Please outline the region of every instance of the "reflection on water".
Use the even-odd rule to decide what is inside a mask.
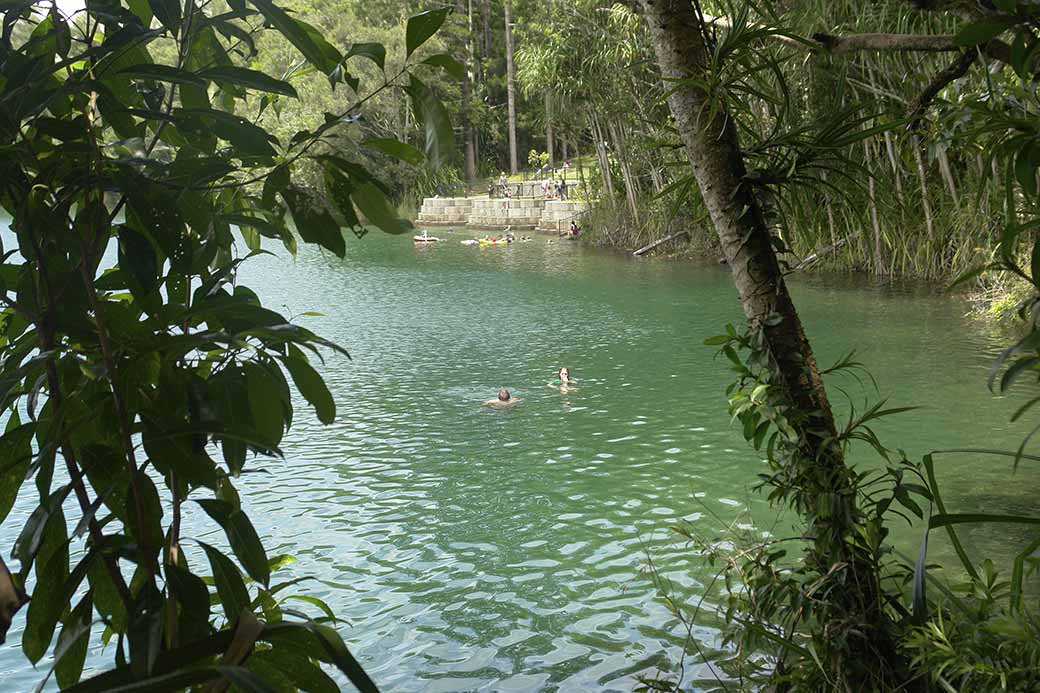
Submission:
[[[344,633],[367,669],[386,691],[631,690],[638,675],[676,670],[686,631],[659,598],[648,554],[659,577],[694,604],[713,576],[669,528],[686,521],[704,536],[723,538],[726,525],[742,514],[741,527],[776,532],[777,516],[750,488],[763,464],[728,423],[723,393],[730,374],[701,341],[740,317],[729,275],[717,268],[637,260],[541,241],[500,248],[468,248],[451,241],[426,248],[372,233],[361,242],[349,238],[349,256],[344,262],[305,247],[297,260],[262,258],[246,264],[241,279],[271,305],[296,315],[313,309],[325,315],[300,321],[348,348],[353,360],[331,356],[323,370],[340,408],[336,423],[325,428],[301,412],[285,443],[286,461],[264,463],[269,474],[245,478],[243,498],[272,553],[293,552],[301,559],[281,576],[315,575],[309,589],[351,623]],[[1020,433],[1006,424],[1012,402],[990,401],[983,382],[996,339],[962,319],[962,307],[939,296],[813,279],[794,288],[822,364],[854,346],[894,404],[922,404],[925,409],[879,426],[885,440],[916,455],[937,447],[1014,445]],[[951,504],[967,511],[980,504],[1013,508],[1017,499],[982,495],[980,488],[1008,473],[1002,461],[983,468],[952,457],[941,469]],[[24,611],[0,662],[15,690],[39,680],[16,652]],[[717,624],[707,617],[692,633],[701,649],[718,647]],[[524,400],[508,411],[480,406],[503,386]],[[565,393],[547,385],[560,365],[569,366],[580,387]],[[188,517],[188,534],[214,538],[205,517]],[[857,407],[874,393],[843,382]],[[686,679],[711,676],[706,667],[686,661]],[[14,517],[2,527],[7,547],[21,521]]]

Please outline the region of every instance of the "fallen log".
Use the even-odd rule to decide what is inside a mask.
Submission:
[[[847,244],[850,240],[858,235],[858,232],[842,238],[831,245],[825,246],[819,250],[807,256],[790,268],[790,272],[797,272],[806,269],[825,257],[839,250]]]
[[[684,235],[689,235],[688,230],[682,230],[668,235],[662,238],[652,242],[644,246],[633,252],[633,256],[641,256],[664,243]]]

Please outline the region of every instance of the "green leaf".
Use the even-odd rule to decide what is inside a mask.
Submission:
[[[360,227],[360,223],[356,215],[351,197],[354,190],[354,186],[348,177],[332,164],[327,162],[323,162],[325,189],[326,194],[346,225],[352,229]]]
[[[179,480],[188,483],[191,488],[202,486],[215,489],[217,481],[216,464],[205,451],[196,452],[194,448],[194,435],[184,432],[175,432],[156,428],[149,424],[145,424],[142,434],[142,442],[149,459],[158,471],[164,475],[171,471],[175,472]]]
[[[993,19],[985,19],[962,26],[957,33],[954,41],[956,45],[965,47],[974,46],[988,41],[1008,29],[1008,21]]]
[[[294,87],[285,81],[274,78],[260,71],[234,66],[220,66],[207,69],[198,73],[199,77],[215,81],[271,93],[279,94],[296,98],[298,94]]]
[[[210,109],[175,109],[174,113],[180,120],[182,129],[187,125],[197,132],[211,133],[229,142],[243,153],[250,156],[273,157],[276,153],[270,142],[275,139],[267,131],[244,118],[222,111]]]
[[[234,666],[217,666],[216,669],[225,680],[233,684],[236,690],[248,693],[279,693],[279,689],[271,685],[260,676],[244,667]]]
[[[188,641],[192,639],[202,639],[210,634],[210,593],[202,579],[185,569],[166,562],[164,569],[167,584],[173,597],[179,605],[178,623],[182,641]]]
[[[412,98],[412,103],[417,121],[424,126],[426,156],[435,167],[447,161],[454,153],[454,134],[447,111],[435,94],[420,80],[413,75],[406,90]]]
[[[1023,79],[1027,79],[1028,59],[1030,43],[1032,34],[1020,28],[1017,32],[1011,46],[1010,57],[1012,67],[1018,76]]]
[[[0,476],[0,524],[6,519],[12,508],[30,465],[32,454],[32,439],[36,426],[35,424],[20,424],[20,418],[16,409],[7,422],[7,431],[0,439],[0,462],[3,466]]]
[[[81,676],[88,647],[91,627],[92,605],[92,595],[88,592],[65,620],[56,645],[55,657],[57,661],[55,665],[55,674],[59,687],[66,688],[78,682]]]
[[[367,58],[376,64],[381,70],[385,69],[386,48],[381,44],[368,42],[369,43],[357,43],[353,44],[345,57],[347,59],[357,56]]]
[[[312,65],[324,74],[329,74],[334,70],[341,59],[327,42],[320,40],[320,36],[312,27],[289,16],[286,12],[269,0],[249,0],[255,6],[269,23],[277,29],[291,43],[295,46]]]
[[[415,165],[420,165],[424,160],[424,154],[414,147],[408,144],[393,138],[374,138],[363,141],[362,144],[367,147],[376,150],[410,164]]]
[[[335,420],[336,409],[334,400],[323,379],[309,364],[304,353],[294,346],[290,344],[289,355],[283,361],[299,391],[314,408],[319,420],[326,425],[331,424]]]
[[[36,582],[27,611],[25,629],[22,638],[22,648],[27,658],[34,664],[40,660],[48,649],[59,619],[67,606],[68,600],[65,590],[65,582],[69,575],[69,559],[67,529],[62,509],[59,505],[48,517],[35,565]]]
[[[437,54],[424,59],[422,63],[444,69],[450,76],[457,80],[463,79],[466,69],[464,65],[448,54]]]
[[[95,606],[99,614],[107,620],[116,633],[125,633],[127,626],[127,615],[125,607],[109,572],[101,560],[96,560],[90,564],[87,574],[87,578],[93,595]]]
[[[248,369],[247,391],[250,409],[256,430],[260,437],[271,447],[276,447],[280,442],[284,433],[284,418],[276,384],[258,367]]]
[[[136,229],[124,225],[120,227],[118,235],[119,239],[118,258],[120,268],[126,270],[133,278],[144,293],[148,293],[158,285],[158,263],[155,250],[150,239]]]
[[[378,693],[378,689],[351,653],[339,635],[333,628],[312,623],[305,626],[318,637],[327,654],[335,665],[341,670],[361,693]]]
[[[127,498],[126,518],[128,532],[141,544],[152,552],[157,553],[159,548],[163,543],[164,534],[161,521],[163,516],[163,507],[155,484],[147,474],[137,471],[134,478],[134,487],[137,493],[131,492]]]
[[[443,24],[447,17],[453,10],[449,7],[426,11],[412,16],[408,19],[406,29],[406,55],[410,56],[414,51],[436,33]]]
[[[301,191],[293,189],[282,190],[282,195],[289,207],[297,230],[304,241],[317,244],[331,251],[339,257],[345,256],[345,243],[341,229],[329,212],[316,199]]]
[[[355,189],[351,196],[354,203],[369,222],[387,233],[394,234],[404,233],[412,229],[412,225],[408,222],[399,218],[395,210],[389,203],[384,193],[372,183],[365,183]]]
[[[270,578],[270,569],[266,552],[252,524],[245,513],[225,502],[213,499],[199,499],[195,501],[205,512],[224,529],[234,553],[250,576],[266,586]]]
[[[1025,195],[1036,198],[1038,192],[1037,185],[1036,168],[1030,155],[1029,149],[1023,148],[1017,154],[1015,160],[1015,176],[1019,183]]]
[[[918,624],[923,624],[927,618],[926,580],[927,564],[926,560],[928,547],[929,532],[926,530],[923,534],[914,571],[912,593],[912,606],[914,622]]]
[[[155,18],[166,28],[175,33],[180,25],[180,3],[176,0],[148,0],[148,4]]]
[[[220,550],[199,541],[206,554],[210,564],[214,582],[223,608],[226,620],[230,623],[234,622],[242,611],[249,608],[250,601],[247,589],[237,567]]]
[[[930,527],[940,527],[971,523],[1003,523],[1040,525],[1040,517],[983,513],[957,513],[949,514],[942,513],[931,516]]]
[[[256,652],[251,656],[249,661],[260,660],[268,662],[282,672],[301,690],[311,693],[338,693],[340,688],[321,668],[317,666],[304,654],[292,651],[285,647],[275,647],[273,649]]]

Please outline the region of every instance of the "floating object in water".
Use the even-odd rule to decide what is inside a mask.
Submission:
[[[413,237],[413,241],[417,243],[427,243],[438,242],[443,240],[437,237],[425,235],[417,235]]]
[[[482,246],[502,245],[506,245],[511,242],[506,239],[479,239],[479,244]]]
[[[478,245],[479,241],[476,239],[465,239],[459,242],[462,244],[468,246]]]

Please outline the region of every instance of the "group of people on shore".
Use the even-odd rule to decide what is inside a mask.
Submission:
[[[562,392],[568,392],[576,388],[577,381],[570,377],[569,368],[565,367],[561,367],[557,372],[557,378],[547,384],[548,387],[558,388]],[[489,407],[500,408],[510,407],[521,401],[520,398],[513,397],[508,389],[502,388],[499,392],[497,398],[486,401],[484,405]]]
[[[563,175],[558,181],[551,177],[544,179],[540,185],[542,196],[547,199],[568,200],[568,184],[566,178],[566,168]],[[511,188],[507,177],[504,171],[500,174],[497,184],[489,180],[487,191],[489,199],[494,199],[497,195],[508,200],[516,196],[520,196],[521,187],[518,182],[515,193]]]
[[[565,178],[561,178],[558,182],[548,178],[542,181],[541,188],[544,198],[548,200],[555,199],[564,200],[568,199],[568,186]]]

